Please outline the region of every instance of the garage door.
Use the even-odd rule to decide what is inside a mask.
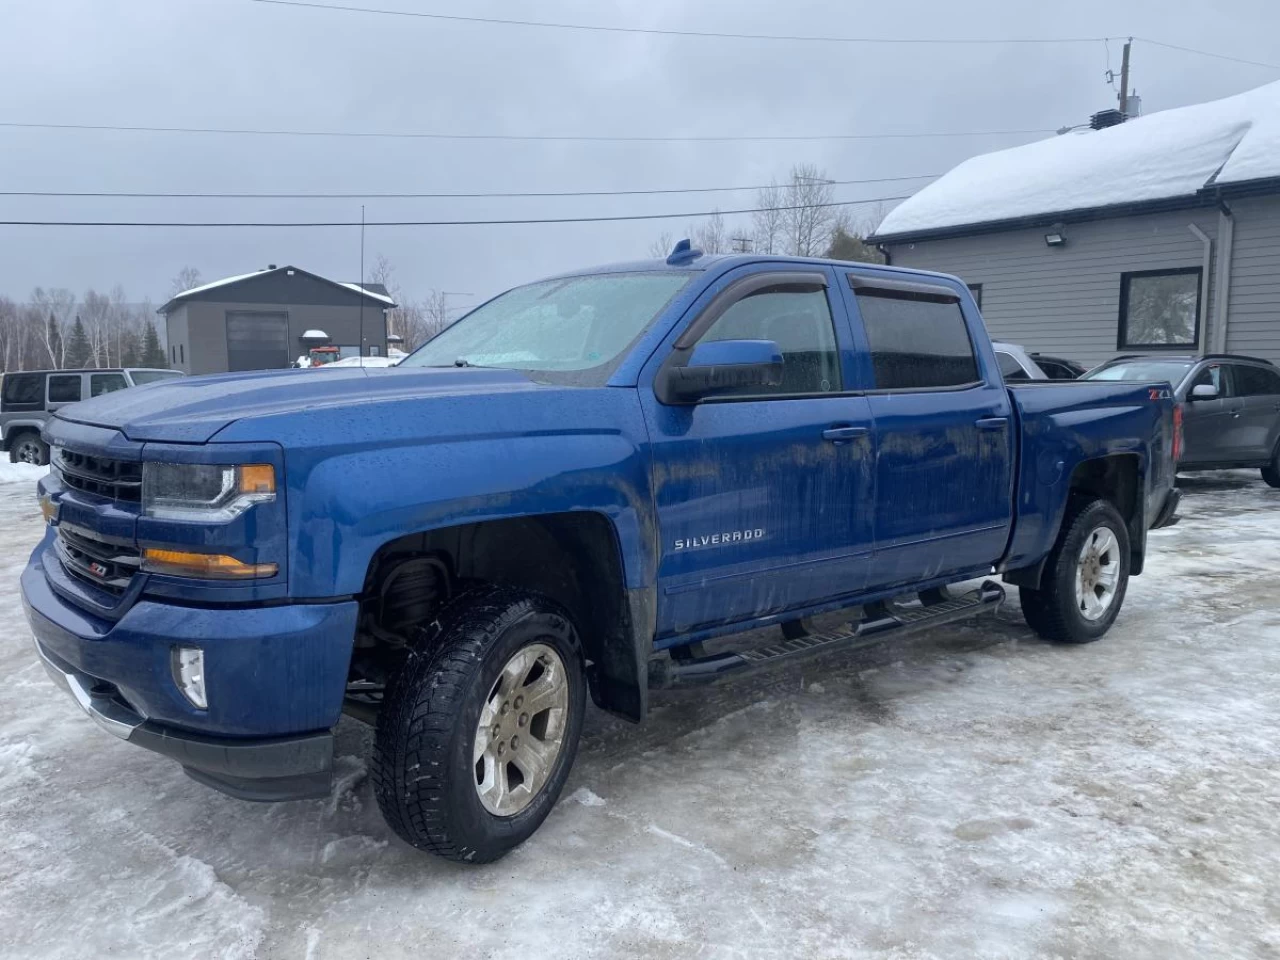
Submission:
[[[226,317],[228,352],[228,370],[241,371],[288,368],[291,360],[289,349],[287,315],[281,312],[228,311]]]

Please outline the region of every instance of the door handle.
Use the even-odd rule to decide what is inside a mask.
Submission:
[[[979,429],[986,430],[995,430],[1004,429],[1008,422],[1008,417],[992,417],[988,418],[981,418],[976,421],[976,425]]]
[[[846,442],[866,436],[869,431],[867,427],[845,425],[847,426],[833,426],[823,431],[823,439],[837,443]]]

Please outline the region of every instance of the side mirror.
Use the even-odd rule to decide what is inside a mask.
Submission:
[[[694,347],[685,363],[665,366],[657,386],[658,398],[665,403],[688,404],[705,398],[745,389],[762,389],[781,385],[783,373],[783,358],[777,344],[767,340],[721,340],[701,343]]]
[[[1210,384],[1198,384],[1192,388],[1189,399],[1196,400],[1207,400],[1219,398],[1219,391],[1216,385]]]

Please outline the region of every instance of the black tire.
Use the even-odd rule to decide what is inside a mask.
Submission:
[[[1024,617],[1028,625],[1043,638],[1059,642],[1086,643],[1100,639],[1110,628],[1121,608],[1127,588],[1130,563],[1130,544],[1127,527],[1113,504],[1105,500],[1081,500],[1070,503],[1057,541],[1046,562],[1039,589],[1020,588],[1020,599]],[[1100,527],[1108,527],[1118,542],[1119,574],[1115,594],[1105,612],[1097,619],[1088,619],[1081,610],[1076,597],[1076,577],[1087,540]]]
[[[50,461],[50,448],[36,433],[27,432],[19,435],[12,440],[11,447],[9,454],[11,463],[18,463],[23,462],[40,466],[48,465]]]
[[[1269,465],[1261,469],[1261,475],[1263,480],[1271,487],[1276,488],[1280,488],[1280,447],[1278,447]]]
[[[578,635],[564,611],[544,597],[507,587],[487,585],[473,588],[452,601],[420,636],[416,650],[389,684],[377,722],[370,776],[384,820],[398,836],[417,848],[458,862],[483,863],[498,859],[533,834],[555,805],[574,761],[585,710],[586,684]],[[560,748],[544,786],[523,809],[511,816],[498,816],[488,811],[478,795],[473,751],[480,714],[506,664],[522,648],[534,643],[550,645],[564,662],[569,703]]]

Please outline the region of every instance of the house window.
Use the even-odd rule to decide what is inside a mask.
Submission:
[[[1194,348],[1198,343],[1201,269],[1197,267],[1171,270],[1122,273],[1121,284],[1118,347],[1122,349],[1147,348]]]
[[[981,309],[983,304],[983,284],[979,283],[973,284],[966,284],[978,308]]]
[[[179,359],[181,363],[185,364],[185,344],[179,344]]]

